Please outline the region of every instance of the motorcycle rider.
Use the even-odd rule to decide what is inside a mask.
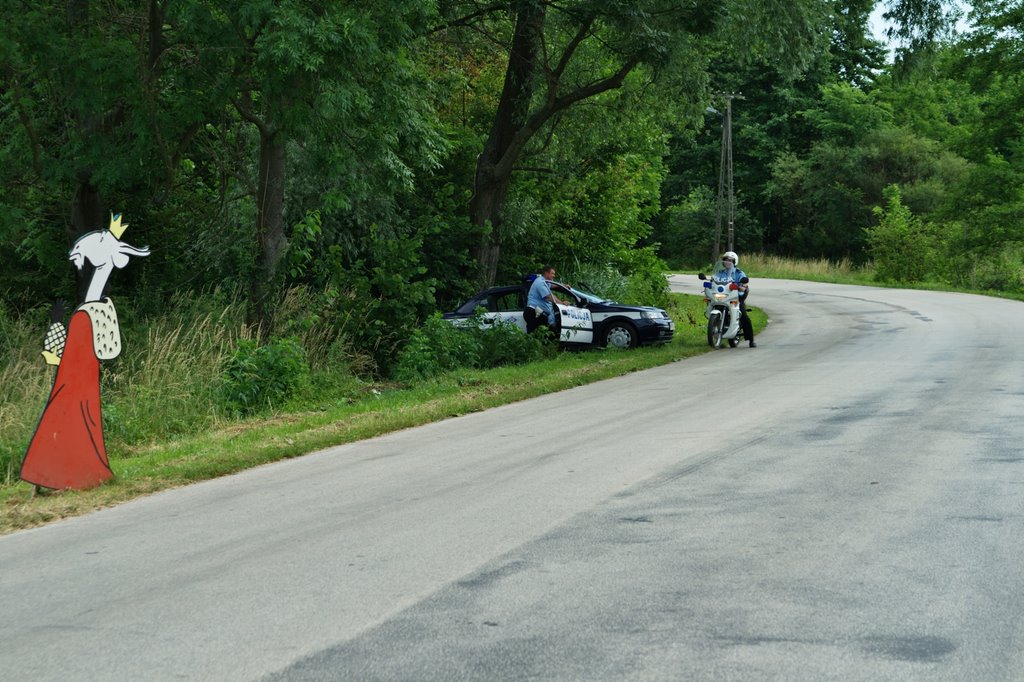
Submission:
[[[744,338],[749,339],[749,348],[756,348],[752,324],[746,309],[746,302],[749,292],[749,286],[740,281],[747,276],[738,267],[739,257],[734,251],[728,251],[721,255],[720,260],[724,269],[716,272],[715,278],[719,280],[726,279],[735,283],[740,288],[740,323]]]

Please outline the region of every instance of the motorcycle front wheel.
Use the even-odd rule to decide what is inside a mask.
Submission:
[[[722,314],[713,315],[708,319],[707,338],[708,344],[713,348],[719,348],[722,338],[722,333],[724,320]]]

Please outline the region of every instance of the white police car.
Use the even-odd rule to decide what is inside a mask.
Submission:
[[[655,307],[623,305],[553,281],[550,286],[557,297],[571,305],[558,305],[557,325],[561,342],[569,345],[628,348],[646,344],[665,343],[671,341],[674,335],[675,325],[665,310]],[[478,307],[484,309],[483,322],[487,324],[499,320],[515,324],[525,332],[526,326],[523,314],[530,281],[523,285],[511,285],[490,288],[477,293],[455,311],[443,314],[445,319],[458,323],[471,317]]]

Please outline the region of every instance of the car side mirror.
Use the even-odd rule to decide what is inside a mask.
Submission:
[[[749,283],[749,278],[745,276],[741,278],[740,282],[741,284],[745,284]]]
[[[702,280],[706,280],[707,279],[706,275],[702,272],[698,273],[698,279]]]

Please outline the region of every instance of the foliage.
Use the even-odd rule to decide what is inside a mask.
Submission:
[[[874,212],[880,223],[866,230],[868,249],[873,261],[877,279],[903,283],[923,281],[930,273],[934,258],[933,241],[926,224],[902,203],[900,190],[897,185],[891,185],[883,191],[887,204],[885,208],[876,207]]]
[[[126,353],[104,369],[104,418],[116,444],[136,448],[154,428],[167,437],[200,429],[235,409],[212,389],[236,343],[258,335],[239,315],[235,297],[265,286],[273,316],[260,330],[272,338],[294,337],[303,348],[312,380],[293,395],[319,403],[357,391],[361,381],[391,374],[401,350],[435,311],[448,309],[474,291],[482,244],[497,236],[501,248],[494,272],[505,282],[552,262],[567,279],[602,280],[598,293],[627,302],[663,301],[662,258],[680,266],[705,263],[713,238],[722,136],[722,93],[743,93],[733,101],[736,248],[746,260],[752,250],[861,267],[872,257],[893,258],[903,231],[922,246],[916,276],[967,287],[1020,288],[1024,216],[1024,67],[1020,2],[970,2],[970,30],[948,34],[950,8],[929,0],[887,2],[903,43],[898,65],[884,63],[884,50],[867,31],[873,0],[734,0],[716,4],[592,0],[497,2],[246,0],[222,7],[200,0],[73,2],[63,11],[26,0],[11,0],[0,33],[0,231],[5,335],[33,337],[45,317],[42,301],[74,297],[77,284],[66,251],[79,232],[102,226],[110,209],[126,213],[128,242],[151,245],[154,256],[113,276],[110,289],[126,324]],[[35,388],[49,382],[32,351],[5,351],[4,423],[29,430]],[[509,172],[487,221],[471,208],[484,196],[490,171]],[[268,211],[264,161],[279,159],[280,206]],[[517,35],[535,48],[530,64],[513,64],[511,46]],[[884,193],[889,184],[899,186],[898,206]],[[267,238],[273,212],[278,241]],[[488,157],[489,144],[511,153]]]
[[[743,255],[743,270],[753,279],[764,277],[780,279],[803,279],[817,281],[843,283],[870,284],[875,281],[871,264],[856,266],[848,259],[833,261],[826,259],[813,259],[801,260],[757,252]]]
[[[627,298],[629,294],[629,278],[610,265],[606,264],[602,265],[591,263],[578,263],[567,272],[563,272],[560,279],[574,287],[597,295],[605,299],[628,304]]]
[[[392,376],[400,381],[409,382],[430,378],[457,368],[488,368],[534,361],[551,354],[555,344],[545,342],[544,336],[551,333],[543,326],[529,336],[513,323],[497,320],[484,324],[482,310],[461,324],[455,325],[438,314],[430,316],[421,327],[413,332],[410,340],[400,354]]]
[[[475,251],[483,285],[494,281],[503,244],[507,242],[505,209],[516,169],[541,140],[549,141],[570,114],[593,103],[629,98],[630,83],[635,94],[655,89],[644,87],[659,79],[664,86],[701,94],[706,84],[707,55],[725,53],[744,61],[751,55],[772,59],[783,68],[794,68],[803,61],[809,45],[815,42],[817,22],[826,4],[813,1],[734,0],[719,7],[697,3],[689,5],[652,0],[628,3],[587,0],[556,2],[499,3],[483,8],[474,2],[446,2],[442,9],[444,35],[475,31],[500,44],[508,55],[505,77],[489,126],[480,132],[486,135],[476,166],[470,212],[472,223],[486,229]],[[664,121],[693,116],[694,103],[681,97],[656,98]]]
[[[225,363],[222,388],[225,399],[242,413],[252,413],[282,405],[309,381],[309,372],[304,349],[295,338],[280,338],[263,345],[252,339],[244,339],[239,341],[234,351]]]

